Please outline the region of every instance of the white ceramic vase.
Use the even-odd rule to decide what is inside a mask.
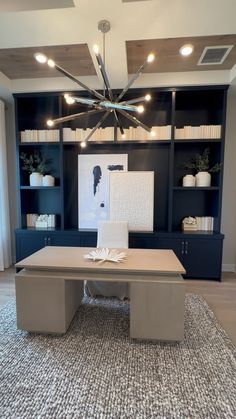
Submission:
[[[55,184],[55,178],[53,176],[49,175],[44,175],[43,178],[43,186],[54,186]]]
[[[195,177],[192,175],[185,175],[183,178],[183,187],[194,187],[195,185]]]
[[[199,187],[207,187],[211,186],[211,174],[207,172],[203,171],[202,172],[198,172],[195,177],[196,181],[196,186]]]
[[[30,174],[29,178],[30,182],[30,186],[42,186],[43,179],[43,175],[37,172],[34,172]]]

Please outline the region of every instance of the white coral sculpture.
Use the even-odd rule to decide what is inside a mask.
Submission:
[[[92,251],[85,255],[84,256],[85,259],[89,259],[94,261],[98,261],[98,263],[101,263],[106,261],[118,263],[123,262],[126,257],[126,254],[115,249],[101,248],[103,249],[98,249],[94,251]]]

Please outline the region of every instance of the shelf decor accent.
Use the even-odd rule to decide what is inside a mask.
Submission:
[[[122,136],[124,137],[124,130],[121,123],[120,116],[121,115],[127,118],[135,125],[151,133],[151,128],[129,113],[143,113],[144,109],[143,105],[134,105],[138,103],[151,100],[151,96],[148,94],[144,96],[129,100],[123,100],[124,95],[133,84],[136,79],[141,75],[144,70],[155,58],[153,53],[150,53],[147,58],[134,75],[130,79],[117,98],[115,96],[110,86],[109,80],[105,68],[105,35],[110,29],[110,22],[103,20],[98,23],[98,28],[103,34],[103,60],[99,52],[99,49],[97,45],[93,47],[98,65],[104,84],[104,90],[103,94],[87,86],[63,68],[58,65],[52,59],[48,59],[43,53],[35,53],[34,56],[37,61],[42,64],[47,63],[49,67],[53,68],[74,82],[91,94],[96,99],[76,96],[65,95],[66,104],[72,104],[76,102],[82,105],[88,106],[92,109],[90,110],[55,119],[49,119],[47,122],[48,126],[53,126],[56,124],[76,119],[86,115],[89,116],[101,112],[105,113],[81,143],[81,147],[85,147],[88,140],[93,136],[94,132],[98,129],[111,113],[114,113],[116,122]]]
[[[196,187],[210,187],[211,185],[211,174],[209,172],[205,171],[200,171],[195,175],[196,183]]]
[[[192,158],[190,163],[184,165],[185,169],[191,169],[197,172],[195,177],[196,181],[196,187],[210,187],[211,185],[211,174],[209,173],[215,173],[220,171],[221,167],[222,164],[217,163],[213,166],[210,168],[209,156],[210,152],[210,148],[209,147],[204,150],[202,154],[197,154]]]
[[[185,231],[197,231],[197,221],[195,217],[188,216],[190,217],[185,217],[182,222],[182,230]]]
[[[55,178],[53,176],[49,175],[44,175],[42,181],[42,185],[44,186],[51,187],[55,185]]]
[[[195,176],[191,175],[185,175],[183,178],[183,187],[194,187],[195,185]]]
[[[29,180],[30,186],[43,186],[43,175],[47,173],[48,172],[47,167],[49,163],[49,159],[42,158],[41,153],[39,152],[34,152],[33,154],[29,154],[22,152],[20,156],[20,158],[23,162],[22,166],[22,170],[23,170],[29,173]],[[53,186],[51,185],[44,185],[47,186]]]
[[[89,252],[88,254],[84,255],[84,258],[89,260],[98,261],[98,263],[102,263],[106,261],[111,262],[119,263],[124,261],[126,257],[126,253],[118,251],[115,249],[102,248],[94,251]]]

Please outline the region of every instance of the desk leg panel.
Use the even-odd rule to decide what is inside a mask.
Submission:
[[[134,282],[130,284],[130,335],[132,338],[143,339],[148,339],[168,341],[179,341],[183,339],[184,335],[184,307],[185,291],[183,281],[169,282],[166,278],[166,282]]]
[[[33,332],[50,333],[65,333],[83,296],[83,281],[66,281],[62,278],[57,279],[43,276],[30,276],[28,272],[27,275],[15,276],[16,298],[17,328]]]

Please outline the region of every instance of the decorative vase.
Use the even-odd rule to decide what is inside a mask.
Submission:
[[[198,172],[195,177],[196,181],[196,186],[199,187],[209,187],[211,184],[211,174],[207,172],[203,171],[202,172]]]
[[[42,186],[43,179],[43,175],[37,172],[34,172],[30,174],[29,178],[30,182],[30,186]]]
[[[183,187],[194,187],[195,185],[195,177],[192,175],[185,175],[183,178]]]
[[[54,186],[55,184],[55,178],[53,176],[49,175],[44,175],[43,178],[43,186]]]

